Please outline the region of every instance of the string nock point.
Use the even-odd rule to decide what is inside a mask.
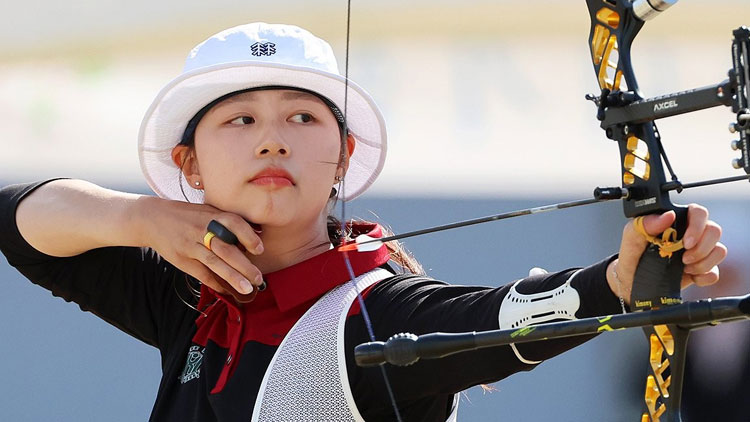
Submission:
[[[353,242],[351,243],[345,244],[341,246],[339,246],[338,251],[340,252],[357,251],[358,247],[357,243]]]
[[[360,235],[356,237],[354,242],[346,244],[346,243],[338,248],[339,252],[355,251],[362,252],[369,252],[374,251],[378,249],[383,245],[383,241],[381,239],[375,238],[365,235]]]

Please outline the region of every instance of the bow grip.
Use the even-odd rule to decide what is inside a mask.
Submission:
[[[649,244],[639,261],[635,274],[631,295],[631,310],[643,310],[678,304],[682,302],[680,291],[681,287],[681,282],[684,266],[682,259],[684,248],[672,253],[671,257],[660,257],[659,246],[654,244]],[[687,207],[681,206],[675,206],[676,219],[673,227],[676,231],[678,240],[683,238],[687,225]]]

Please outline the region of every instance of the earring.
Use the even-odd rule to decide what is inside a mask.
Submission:
[[[201,182],[200,184],[200,181],[195,181],[195,186],[200,186]]]
[[[338,175],[335,176],[335,180],[338,184],[339,183],[343,180],[343,177]]]

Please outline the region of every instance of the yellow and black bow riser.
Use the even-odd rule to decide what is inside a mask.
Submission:
[[[672,170],[664,150],[655,120],[722,105],[731,107],[737,118],[729,128],[741,136],[732,146],[742,151],[742,157],[733,163],[735,168],[742,168],[750,175],[748,159],[748,66],[748,28],[735,29],[732,47],[732,67],[726,80],[714,85],[653,98],[644,98],[638,86],[631,60],[631,47],[636,36],[645,23],[677,1],[663,1],[587,0],[591,21],[589,40],[591,57],[601,92],[594,100],[598,106],[597,116],[607,137],[619,143],[622,187],[628,188],[629,196],[623,201],[625,217],[637,217],[635,222],[642,222],[643,215],[673,211],[678,215],[675,224],[661,238],[647,235],[640,224],[640,232],[651,242],[637,267],[631,297],[631,307],[635,310],[655,309],[681,304],[680,285],[684,266],[682,262],[682,239],[687,223],[687,208],[671,203],[669,192],[684,188]],[[670,324],[644,327],[651,348],[641,422],[680,421],[680,404],[687,340],[690,328]],[[667,182],[666,167],[672,179]]]

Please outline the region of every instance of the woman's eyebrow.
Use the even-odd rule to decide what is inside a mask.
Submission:
[[[214,106],[209,110],[207,114],[212,114],[217,111],[229,106],[235,103],[244,102],[251,100],[251,99],[246,97],[244,98],[239,98],[239,95],[234,97],[230,97],[220,102]]]
[[[258,100],[255,92],[248,92],[242,94],[230,97],[217,104],[216,108],[227,105],[240,102],[253,102]],[[314,95],[309,93],[298,91],[285,91],[281,93],[281,98],[284,100],[305,100],[317,102],[319,99]]]
[[[222,105],[235,103],[239,102],[256,101],[256,96],[254,92],[247,92],[249,93],[244,93],[237,95],[232,96],[220,102],[218,105]]]
[[[304,100],[316,101],[320,100],[314,95],[306,92],[296,91],[283,91],[282,94],[282,99],[287,100],[297,100],[299,99]]]

